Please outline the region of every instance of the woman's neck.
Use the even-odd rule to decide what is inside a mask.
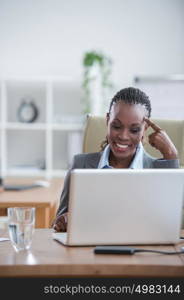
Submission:
[[[130,165],[135,155],[133,155],[133,156],[122,159],[118,159],[115,157],[114,156],[112,152],[113,151],[110,151],[109,160],[109,165],[115,168],[129,168]]]

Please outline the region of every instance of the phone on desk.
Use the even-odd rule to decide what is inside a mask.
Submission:
[[[94,249],[94,253],[97,254],[134,254],[135,250],[136,249],[128,247],[122,246],[96,246]]]

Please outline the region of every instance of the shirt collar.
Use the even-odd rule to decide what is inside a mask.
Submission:
[[[98,167],[99,169],[108,168],[112,168],[109,164],[109,160],[110,148],[109,143],[105,148],[102,153],[102,155],[99,162]]]
[[[133,160],[130,165],[129,168],[134,169],[143,169],[143,155],[144,149],[141,142],[140,142],[137,147],[136,152],[136,153]]]
[[[140,142],[137,147],[135,156],[129,167],[131,169],[142,169],[143,167],[143,147],[141,142]],[[110,148],[109,143],[105,148],[100,159],[98,166],[99,169],[107,168],[111,168],[113,167],[109,165],[109,160]]]

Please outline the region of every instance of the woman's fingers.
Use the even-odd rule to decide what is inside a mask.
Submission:
[[[58,224],[54,224],[53,229],[58,232],[62,231],[60,226]]]
[[[166,159],[177,159],[178,155],[177,150],[175,146],[172,142],[167,134],[164,130],[159,130],[161,131],[155,131],[151,134],[149,136],[149,143],[163,154],[163,157]]]
[[[154,132],[148,136],[149,142],[151,145],[152,146],[156,148],[157,149],[159,148],[161,136],[161,133],[157,131],[158,132]]]
[[[157,148],[157,144],[159,141],[159,136],[158,138],[159,132],[154,132],[148,136],[149,142],[151,145],[152,146],[156,148]]]
[[[149,119],[145,117],[144,119],[149,126],[156,132],[160,132],[162,129],[156,124]]]
[[[53,229],[57,231],[58,232],[65,232],[67,228],[67,215],[66,213],[58,217],[57,218],[54,225],[53,224]]]

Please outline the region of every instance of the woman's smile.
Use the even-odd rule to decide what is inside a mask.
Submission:
[[[108,142],[110,146],[111,152],[110,157],[111,155],[111,161],[115,162],[121,166],[125,165],[129,165],[135,154],[138,145],[142,139],[144,134],[145,129],[145,125],[144,118],[146,114],[146,111],[143,105],[133,105],[127,104],[123,102],[119,102],[114,104],[109,115],[107,117],[108,132],[107,136]]]
[[[116,143],[113,143],[115,150],[116,151],[121,152],[125,152],[129,150],[129,148],[133,145],[119,143],[114,142]]]

